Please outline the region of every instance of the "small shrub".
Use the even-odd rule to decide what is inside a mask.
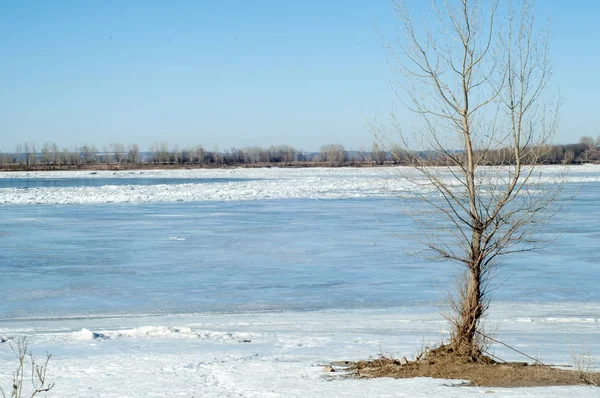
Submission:
[[[54,387],[54,383],[47,382],[47,369],[51,356],[47,353],[45,361],[41,364],[37,363],[33,353],[29,350],[25,338],[17,340],[16,345],[10,345],[17,357],[18,363],[17,368],[13,374],[13,382],[10,391],[10,395],[6,394],[5,390],[0,387],[0,392],[3,398],[21,398],[25,396],[23,392],[24,381],[26,378],[31,380],[32,387],[32,391],[29,397],[32,398],[41,393],[50,391]]]

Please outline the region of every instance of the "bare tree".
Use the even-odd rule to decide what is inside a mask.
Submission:
[[[167,164],[169,161],[169,154],[168,143],[165,141],[159,141],[161,142],[156,142],[152,144],[151,149],[151,154],[152,162],[159,164]]]
[[[194,147],[190,146],[188,146],[182,150],[183,158],[183,163],[186,164],[194,164],[195,152],[196,152]]]
[[[390,154],[391,161],[395,164],[406,164],[409,157],[408,151],[400,145],[398,144],[393,144],[388,148],[387,149]]]
[[[49,142],[45,142],[42,147],[41,152],[41,163],[47,166],[51,163],[52,156],[52,152],[51,145]]]
[[[61,153],[58,146],[55,142],[52,142],[51,145],[52,160],[52,164],[55,166],[60,166],[61,164]]]
[[[290,146],[284,145],[279,145],[277,146],[270,146],[268,149],[268,161],[272,163],[290,163],[295,161],[296,155],[296,150]]]
[[[114,157],[115,161],[119,164],[123,162],[125,158],[125,148],[123,144],[117,143],[112,143],[110,146],[112,152]]]
[[[16,162],[14,163],[18,163],[21,166],[25,165],[24,164],[24,155],[23,157],[24,152],[22,144],[18,144],[15,146],[15,150]]]
[[[114,157],[112,151],[111,146],[103,145],[102,150],[97,157],[98,159],[98,163],[101,164],[112,164],[115,162],[113,161]]]
[[[204,160],[206,155],[206,152],[203,146],[201,145],[197,145],[196,148],[196,155],[197,163],[200,165],[204,164]]]
[[[583,162],[587,162],[597,160],[600,158],[600,156],[595,140],[590,136],[582,136],[579,142],[584,148],[583,152],[579,156],[579,161]]]
[[[139,162],[140,153],[139,148],[137,144],[130,144],[128,148],[127,158],[127,162],[131,164],[138,164]]]
[[[348,153],[347,159],[349,163],[352,167],[355,167],[359,165],[365,161],[364,146],[360,146],[358,150],[350,150]]]
[[[71,153],[68,148],[63,148],[61,152],[62,164],[67,165],[72,164],[71,159]]]
[[[29,395],[32,398],[42,393],[48,392],[54,387],[54,383],[48,383],[47,378],[47,367],[52,355],[48,354],[43,364],[39,364],[36,360],[32,352],[28,350],[28,347],[25,338],[17,341],[16,346],[12,347],[17,357],[17,369],[13,374],[12,387],[10,390],[10,398],[20,398],[24,396],[23,391],[26,379],[30,379],[31,383],[31,391]],[[4,390],[0,386],[0,392],[3,398],[8,398]],[[29,372],[26,368],[30,368]]]
[[[80,150],[81,149],[75,146],[72,146],[71,149],[67,148],[62,149],[63,155],[64,163],[70,165],[80,165],[82,162],[82,158]]]
[[[343,165],[346,159],[346,154],[345,149],[342,145],[336,144],[330,144],[328,145],[323,145],[320,149],[320,161],[329,162],[333,166],[339,166]]]
[[[82,158],[82,162],[85,164],[96,164],[98,159],[98,149],[93,145],[89,146],[91,145],[84,144],[79,150],[80,154]]]
[[[384,163],[385,159],[385,152],[384,152],[379,149],[379,146],[375,141],[372,145],[371,155],[371,159],[374,163],[378,165],[382,165]]]
[[[183,164],[183,153],[182,151],[176,143],[169,155],[169,158],[168,163],[171,164],[175,164],[179,165]]]
[[[214,163],[218,165],[221,164],[222,164],[222,155],[219,151],[218,146],[216,146],[212,152],[212,158]]]
[[[36,143],[32,141],[33,142],[25,142],[23,146],[23,149],[25,157],[25,164],[29,167],[33,166],[37,164],[36,147]]]
[[[258,163],[261,149],[260,147],[244,147],[242,148],[241,149],[241,154],[242,160],[244,164],[249,164]]]
[[[158,146],[159,150],[158,149],[159,157],[159,163],[164,164],[168,164],[170,156],[169,155],[169,150],[167,141],[161,141]]]
[[[151,154],[150,159],[152,163],[159,163],[160,155],[160,153],[159,144],[156,142],[150,146],[150,152]]]
[[[504,3],[502,10],[498,1],[458,0],[432,1],[432,8],[437,26],[436,31],[415,26],[414,19],[402,2],[398,0],[393,5],[405,34],[387,47],[403,79],[395,86],[398,97],[421,121],[410,134],[406,134],[398,118],[392,112],[391,123],[373,120],[371,127],[377,139],[387,149],[393,145],[391,134],[399,134],[405,160],[418,174],[400,172],[401,177],[406,178],[415,186],[415,194],[428,204],[430,211],[417,216],[417,227],[423,229],[420,241],[424,246],[420,254],[432,259],[456,261],[464,266],[463,278],[459,278],[456,292],[449,295],[452,314],[448,317],[453,327],[450,343],[455,353],[475,361],[482,357],[478,341],[482,319],[489,305],[489,278],[501,255],[539,249],[547,243],[535,236],[533,227],[553,215],[560,186],[531,188],[539,179],[536,167],[557,127],[559,101],[548,108],[545,97],[552,68],[548,54],[549,33],[535,29],[533,7],[526,0]],[[488,164],[499,164],[501,167],[483,167]],[[446,167],[429,167],[433,163]]]
[[[585,145],[586,149],[590,149],[595,148],[596,145],[593,138],[590,136],[583,136],[582,138],[581,136],[579,143],[583,145]]]

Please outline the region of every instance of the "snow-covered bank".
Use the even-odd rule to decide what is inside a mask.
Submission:
[[[77,186],[71,187],[0,188],[0,204],[82,204],[115,203],[171,202],[180,201],[292,199],[334,199],[397,196],[416,187],[404,179],[398,178],[398,173],[417,173],[413,170],[404,168],[337,168],[283,169],[242,169],[186,170],[116,171],[73,171],[0,173],[1,179],[51,179],[98,178],[119,180],[119,184],[94,187]],[[233,179],[229,182],[168,184],[144,185],[124,185],[125,180],[148,178],[169,180],[186,179]],[[600,165],[587,165],[572,169],[575,173],[566,177],[566,182],[600,182]],[[548,166],[542,168],[545,175],[551,176],[562,172],[564,168],[557,166]]]
[[[22,321],[5,321],[0,325],[13,338],[26,333],[36,353],[40,356],[47,350],[55,355],[50,365],[50,376],[57,384],[52,397],[163,397],[170,396],[203,397],[327,397],[335,396],[394,397],[400,396],[421,397],[462,397],[494,392],[496,396],[519,397],[595,397],[599,390],[591,387],[564,387],[513,389],[489,388],[457,388],[458,381],[424,379],[402,380],[381,379],[375,380],[343,379],[322,371],[322,365],[333,361],[362,359],[380,354],[411,357],[424,345],[437,344],[446,334],[446,324],[437,312],[416,308],[398,308],[383,310],[369,310],[267,313],[257,314],[206,314],[124,318]],[[572,363],[570,347],[577,349],[587,343],[594,354],[600,351],[600,332],[595,304],[550,304],[540,305],[499,303],[491,309],[490,328],[497,328],[496,337],[549,363],[566,364]],[[10,369],[11,359],[7,343],[0,345],[0,369]],[[514,353],[499,345],[493,348],[496,355],[509,360],[522,360]],[[7,385],[9,374],[2,372],[0,383]]]

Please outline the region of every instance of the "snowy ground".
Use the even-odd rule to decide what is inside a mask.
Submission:
[[[598,397],[598,389],[587,387],[562,387],[517,389],[456,387],[461,381],[424,379],[402,380],[381,379],[375,380],[343,379],[339,375],[322,372],[322,366],[332,361],[364,359],[382,352],[387,355],[412,357],[422,346],[433,345],[446,335],[446,326],[437,313],[417,311],[413,308],[369,310],[235,314],[212,314],[102,319],[69,319],[4,323],[9,338],[27,334],[36,354],[41,355],[46,350],[54,353],[50,375],[57,384],[52,397],[162,397],[173,396],[196,397],[329,397],[334,396],[363,397],[396,396],[419,397],[431,396],[452,397],[477,396],[487,393],[509,397]],[[512,304],[493,307],[489,324],[498,328],[497,337],[541,358],[544,362],[562,365],[572,363],[571,348],[589,347],[593,352],[600,352],[600,320],[595,304],[570,303],[537,305],[534,318],[529,304]],[[11,368],[6,342],[0,352],[0,369]],[[501,346],[495,348],[496,355],[511,360],[522,359]],[[0,380],[6,387],[9,381],[4,371]]]
[[[14,360],[9,343],[25,335],[38,358],[52,352],[49,376],[57,384],[50,397],[397,397],[455,397],[487,395],[513,397],[598,397],[600,390],[588,387],[564,387],[513,389],[457,387],[460,381],[422,379],[402,380],[357,380],[324,373],[321,366],[332,361],[365,359],[380,354],[412,357],[420,348],[440,342],[447,334],[447,327],[436,306],[454,270],[450,265],[423,266],[422,261],[405,255],[391,231],[405,233],[410,224],[396,208],[403,199],[389,199],[412,188],[396,178],[394,169],[257,169],[165,171],[0,173],[0,235],[3,243],[0,259],[3,288],[0,292],[0,342],[0,380],[0,386],[8,387]],[[600,265],[594,255],[600,235],[600,166],[575,167],[566,175],[567,189],[580,194],[545,231],[562,234],[544,253],[508,258],[497,279],[500,283],[486,326],[496,337],[550,364],[573,365],[573,352],[590,351],[595,370],[600,362]],[[517,354],[497,345],[495,354],[507,360],[523,360]],[[561,167],[546,167],[545,178],[562,175]],[[81,179],[101,179],[102,183],[79,186]],[[44,186],[44,180],[60,180],[60,184]]]

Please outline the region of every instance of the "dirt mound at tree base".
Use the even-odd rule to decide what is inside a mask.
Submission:
[[[542,365],[530,365],[524,362],[514,363],[499,363],[483,355],[477,362],[455,355],[445,345],[434,350],[430,351],[419,360],[405,362],[395,359],[383,357],[368,361],[359,361],[348,367],[357,377],[370,378],[384,377],[401,378],[428,377],[444,379],[467,380],[474,386],[497,387],[526,387],[580,385],[600,386],[600,373],[560,369]]]

